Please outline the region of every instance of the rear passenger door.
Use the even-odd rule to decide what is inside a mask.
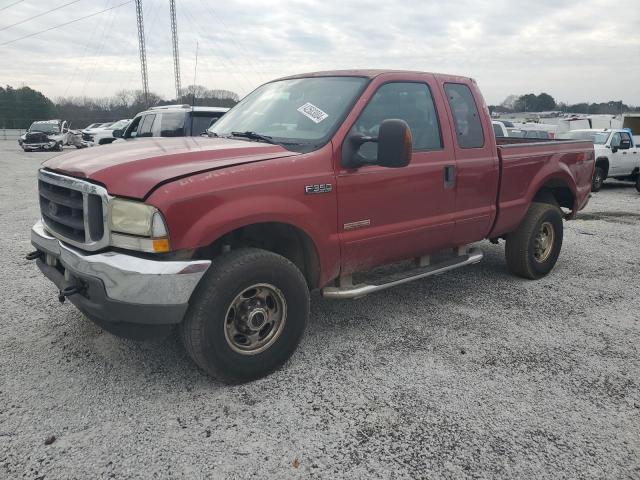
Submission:
[[[356,169],[340,168],[337,175],[338,195],[338,216],[342,255],[342,274],[365,270],[380,264],[423,255],[450,245],[453,226],[451,214],[454,205],[455,193],[444,172],[454,167],[453,153],[450,140],[442,135],[441,123],[446,118],[441,96],[431,94],[438,86],[426,80],[422,82],[391,82],[376,86],[372,84],[369,88],[374,89],[368,102],[352,125],[344,142],[349,142],[350,135],[376,136],[383,120],[392,118],[405,120],[411,129],[413,141],[413,152],[410,164],[403,168],[387,168],[375,165],[367,165]],[[377,144],[370,142],[362,145],[357,153],[366,159],[373,160],[377,157]]]
[[[472,89],[465,83],[444,82],[440,85],[447,102],[451,128],[454,133],[454,149],[456,161],[455,184],[455,203],[454,214],[455,224],[453,239],[455,245],[464,245],[484,238],[489,232],[495,218],[499,173],[499,166],[494,138],[491,134],[491,126],[486,108],[482,102],[476,100],[481,98],[477,88]]]

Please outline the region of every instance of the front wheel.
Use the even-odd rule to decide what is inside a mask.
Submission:
[[[556,263],[560,253],[563,237],[563,225],[560,209],[555,205],[533,202],[524,219],[518,228],[507,236],[505,251],[508,269],[514,274],[525,278],[536,279],[543,277],[550,272]]]
[[[216,258],[194,294],[188,311],[180,329],[185,348],[195,363],[206,372],[216,378],[228,383],[244,382],[264,376],[281,366],[291,356],[301,339],[305,329],[309,313],[309,292],[303,275],[294,264],[282,256],[263,250],[249,248],[233,251]]]
[[[594,173],[592,181],[592,190],[593,192],[597,192],[601,189],[605,179],[605,174],[604,169],[600,167],[596,167]]]

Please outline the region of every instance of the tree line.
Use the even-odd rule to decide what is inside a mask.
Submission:
[[[27,129],[33,121],[57,118],[70,122],[72,128],[81,129],[92,123],[116,121],[125,118],[133,118],[137,113],[150,107],[172,104],[190,104],[195,106],[232,107],[239,101],[239,95],[232,91],[216,89],[212,90],[200,85],[190,85],[182,90],[180,98],[167,100],[151,91],[146,97],[141,90],[121,90],[112,96],[99,98],[83,97],[61,97],[52,101],[40,92],[27,87],[15,88],[10,86],[0,87],[0,128],[17,129]]]
[[[524,95],[508,95],[503,102],[498,105],[490,105],[488,110],[503,113],[538,112],[558,111],[571,113],[588,114],[609,114],[614,115],[629,112],[640,112],[640,107],[629,106],[621,101],[613,101],[597,103],[591,103],[585,102],[573,104],[569,104],[565,102],[558,102],[549,94],[544,92],[537,95],[533,93],[529,93]]]

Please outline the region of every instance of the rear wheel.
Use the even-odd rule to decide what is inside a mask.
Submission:
[[[181,334],[186,350],[197,365],[210,375],[229,383],[239,383],[264,376],[282,365],[293,353],[304,333],[309,312],[309,292],[303,275],[295,265],[282,256],[263,250],[246,248],[217,257],[194,294],[188,312],[181,326]]]
[[[535,279],[541,278],[550,272],[556,263],[560,253],[563,237],[563,227],[560,209],[556,206],[550,204],[533,202],[523,221],[515,232],[508,234],[505,251],[508,268],[513,273],[524,278]]]
[[[592,191],[594,192],[598,192],[602,187],[603,183],[605,179],[605,173],[604,169],[600,167],[596,167],[594,173],[592,183]]]

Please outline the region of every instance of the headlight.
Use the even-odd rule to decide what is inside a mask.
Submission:
[[[117,247],[155,253],[168,252],[170,248],[167,229],[161,213],[154,207],[141,202],[121,199],[116,198],[110,202],[109,213],[109,225],[111,233],[111,244]]]

